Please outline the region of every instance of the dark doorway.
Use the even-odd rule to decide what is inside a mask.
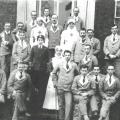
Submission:
[[[12,29],[15,28],[16,24],[17,10],[17,0],[0,0],[0,33],[3,29],[4,23],[6,22],[10,22],[12,26]]]
[[[100,57],[98,58],[100,58],[99,62],[100,60],[100,65],[103,66],[104,66],[104,57],[103,50],[104,40],[106,36],[110,34],[110,29],[112,24],[113,26],[114,22],[114,16],[115,4],[114,0],[96,0],[95,11],[95,36],[100,39],[101,43],[101,48]],[[103,69],[104,71],[104,68]]]

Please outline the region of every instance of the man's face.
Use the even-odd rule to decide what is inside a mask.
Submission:
[[[81,68],[80,73],[85,76],[86,74],[87,76],[88,70],[87,68]]]
[[[28,64],[24,64],[24,70],[27,71],[28,69]]]
[[[18,67],[17,68],[20,72],[23,71],[24,71],[24,64],[20,63],[18,63]]]
[[[58,19],[56,15],[53,15],[52,18],[52,22],[53,24],[57,24]]]
[[[19,38],[22,40],[26,39],[25,38],[25,33],[19,33]]]
[[[73,12],[74,12],[74,16],[76,16],[77,17],[79,13],[79,11],[76,7]]]
[[[85,46],[85,48],[84,49],[86,54],[88,55],[89,54],[91,49],[90,50],[90,46]]]
[[[43,45],[44,41],[42,38],[38,38],[38,45]]]
[[[18,29],[19,30],[23,30],[24,26],[24,24],[20,23],[17,25]]]
[[[80,36],[83,38],[87,37],[86,36],[86,32],[83,30],[80,31]]]
[[[114,66],[108,66],[107,71],[109,75],[113,75],[114,71],[115,73]]]
[[[100,68],[98,67],[94,67],[93,72],[94,70],[95,75],[98,75],[100,72]]]
[[[91,38],[94,36],[93,30],[92,32],[91,30],[87,32],[88,37]]]
[[[6,31],[10,31],[11,27],[10,23],[6,23],[4,27],[4,28]]]
[[[71,54],[69,52],[65,52],[64,55],[64,56],[67,62],[68,61],[69,61],[71,57]]]
[[[49,16],[49,9],[45,9],[44,12],[44,16],[47,16],[45,17]]]
[[[36,20],[37,16],[37,13],[35,11],[31,13],[31,18],[34,20]]]
[[[111,28],[111,30],[112,34],[116,34],[118,32],[118,28],[116,27],[115,27]]]

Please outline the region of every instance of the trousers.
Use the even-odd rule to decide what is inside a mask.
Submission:
[[[59,120],[70,120],[71,116],[72,101],[72,93],[70,91],[58,90],[58,100],[59,110],[58,115],[59,113]]]

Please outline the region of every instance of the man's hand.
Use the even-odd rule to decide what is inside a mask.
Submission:
[[[112,97],[110,97],[110,100],[113,102],[111,103],[115,103],[116,100],[114,96]]]
[[[27,96],[26,101],[30,101],[30,98],[28,97]]]
[[[8,45],[9,42],[7,41],[2,41],[2,45]]]
[[[88,93],[81,93],[81,95],[85,97],[88,96]]]
[[[12,94],[13,97],[17,96],[16,95],[16,91],[14,90]]]
[[[38,88],[35,88],[35,92],[39,93],[37,92],[39,92]]]
[[[116,58],[116,56],[111,54],[108,56],[112,59]]]

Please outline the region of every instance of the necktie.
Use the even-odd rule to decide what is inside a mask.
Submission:
[[[85,81],[85,74],[83,77],[83,84]]]
[[[86,54],[85,60],[87,61],[88,57],[87,59],[87,55]]]
[[[86,42],[85,41],[85,38],[82,38],[82,43]]]
[[[48,19],[46,16],[46,21],[47,23]]]
[[[115,35],[113,35],[113,41],[115,41]]]
[[[95,81],[98,82],[97,76],[99,75],[95,75]]]
[[[109,82],[111,85],[111,78],[112,76],[110,74]]]
[[[57,26],[54,25],[53,28],[54,32],[57,28]]]
[[[66,66],[66,68],[69,69],[69,66],[67,61]]]
[[[21,41],[21,44],[23,48],[23,41]]]
[[[96,87],[96,91],[99,91],[99,86],[97,76],[99,75],[95,75]]]
[[[35,23],[34,19],[32,25],[36,24]]]
[[[20,80],[22,77],[22,70],[20,73]]]

